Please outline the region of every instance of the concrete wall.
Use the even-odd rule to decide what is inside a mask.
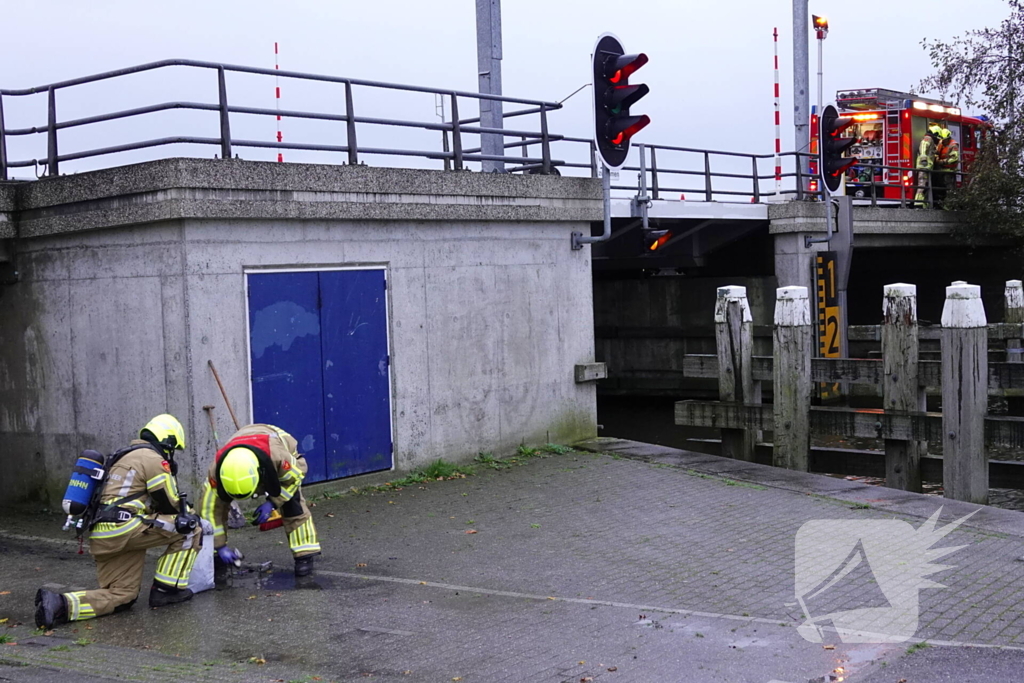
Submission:
[[[216,445],[202,405],[212,405],[221,441],[234,430],[207,363],[214,361],[241,421],[250,420],[244,272],[262,268],[315,268],[375,264],[388,270],[395,465],[404,471],[439,457],[467,460],[482,451],[508,452],[521,443],[565,442],[596,434],[595,386],[573,382],[573,365],[594,360],[593,311],[589,249],[572,252],[569,236],[600,217],[600,186],[589,179],[487,176],[481,174],[190,160],[170,160],[22,185],[13,217],[18,282],[0,288],[0,468],[0,500],[57,503],[78,450],[88,447],[109,451],[121,445],[152,415],[169,410],[183,421],[191,443],[179,477],[186,486],[208,464]]]

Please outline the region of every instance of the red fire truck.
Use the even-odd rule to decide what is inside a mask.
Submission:
[[[846,192],[848,196],[898,200],[902,197],[911,201],[915,193],[914,184],[927,182],[914,178],[919,146],[930,122],[943,122],[960,145],[960,172],[968,172],[992,126],[985,117],[965,117],[958,107],[938,100],[880,88],[837,91],[836,104],[841,115],[853,118],[855,123],[843,132],[843,136],[856,138],[857,142],[848,150],[847,156],[857,157],[861,162],[850,168],[846,176]],[[811,154],[818,154],[819,135],[818,112],[813,112],[811,119]],[[810,161],[811,179],[808,188],[816,192],[819,186],[817,157]]]

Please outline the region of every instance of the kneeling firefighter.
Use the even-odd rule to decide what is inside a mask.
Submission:
[[[88,533],[90,549],[97,566],[99,589],[58,594],[43,588],[36,593],[36,627],[50,628],[58,624],[101,616],[128,609],[135,603],[141,588],[147,548],[166,546],[166,550],[158,561],[149,599],[150,607],[160,607],[189,600],[193,593],[187,587],[190,572],[202,541],[202,530],[199,517],[188,510],[184,495],[179,497],[174,476],[178,470],[173,458],[174,451],[185,449],[185,434],[182,425],[172,415],[164,414],[155,417],[140,430],[139,439],[104,459],[97,452],[91,461],[86,457],[80,458],[69,488],[72,493],[89,478],[97,480],[99,488],[74,511],[72,500],[65,499],[65,511],[80,515],[79,533]],[[81,466],[83,462],[105,466],[94,468]]]
[[[303,456],[297,453],[297,442],[290,434],[273,425],[254,424],[240,428],[218,452],[210,468],[201,506],[201,516],[213,525],[216,553],[214,557],[215,583],[219,589],[228,586],[231,565],[240,565],[241,553],[226,545],[226,526],[231,502],[266,494],[268,500],[257,507],[254,523],[265,527],[279,509],[294,559],[296,576],[308,576],[313,571],[313,558],[322,552],[310,512],[302,497],[300,487],[308,466]]]

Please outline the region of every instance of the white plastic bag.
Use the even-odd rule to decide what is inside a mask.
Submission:
[[[203,524],[203,533],[202,546],[199,551],[189,577],[188,588],[194,593],[214,589],[214,562],[213,558],[214,552],[213,547],[214,543],[213,528],[206,520],[202,520]]]
[[[227,526],[231,529],[240,529],[248,526],[248,522],[239,507],[237,501],[232,501],[229,510],[229,516]]]

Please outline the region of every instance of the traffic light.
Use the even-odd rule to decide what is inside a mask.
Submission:
[[[650,123],[648,115],[631,116],[628,109],[650,91],[646,84],[629,84],[629,77],[649,61],[644,53],[627,55],[620,41],[613,34],[603,34],[598,40],[593,53],[593,83],[595,130],[595,142],[598,154],[606,167],[616,169],[624,164],[629,150],[631,137]]]
[[[855,158],[844,158],[843,153],[856,143],[856,138],[848,137],[839,137],[841,133],[855,122],[852,117],[840,117],[836,108],[831,105],[826,105],[820,117],[820,171],[823,184],[827,187],[830,192],[835,192],[839,189],[844,173],[859,160]]]
[[[665,229],[661,229],[647,228],[643,230],[645,252],[651,252],[657,250],[670,240],[672,236],[672,231]]]

